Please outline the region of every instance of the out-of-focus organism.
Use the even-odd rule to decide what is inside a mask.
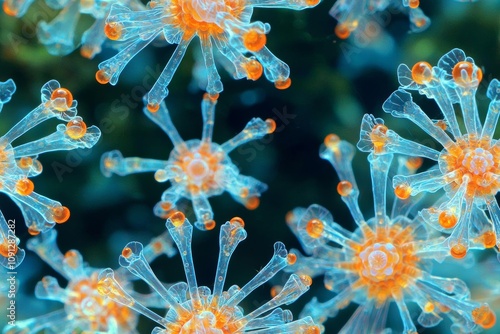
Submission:
[[[211,1],[203,0],[160,0],[149,2],[147,10],[134,12],[120,4],[114,4],[106,21],[105,33],[110,39],[125,42],[125,47],[115,56],[101,63],[96,74],[97,82],[116,84],[123,69],[135,55],[155,39],[163,38],[170,44],[178,45],[163,71],[147,95],[148,107],[156,109],[168,94],[168,86],[193,38],[198,37],[207,73],[207,82],[206,91],[213,95],[221,92],[223,88],[215,62],[213,49],[216,49],[234,65],[231,73],[235,79],[246,78],[256,80],[264,73],[267,79],[273,82],[278,89],[285,89],[290,86],[289,67],[272,53],[266,46],[266,35],[270,30],[270,25],[259,21],[251,22],[253,8],[283,8],[297,10],[313,7],[318,4],[320,0],[270,0],[244,1],[222,0]]]
[[[230,257],[239,243],[246,238],[243,219],[236,217],[221,226],[219,258],[213,288],[198,285],[192,255],[192,237],[193,227],[180,211],[172,213],[166,224],[169,232],[176,244],[183,261],[186,281],[174,284],[167,289],[157,278],[144,257],[143,245],[138,242],[131,242],[126,245],[119,259],[119,264],[144,281],[161,296],[163,302],[169,309],[164,317],[156,314],[127,292],[115,277],[115,272],[108,268],[100,273],[98,287],[99,292],[117,303],[123,304],[153,320],[161,326],[154,329],[151,333],[229,333],[301,333],[316,334],[320,331],[309,316],[293,321],[292,313],[288,310],[283,310],[279,306],[292,303],[310,288],[311,277],[292,274],[281,291],[270,300],[249,313],[245,313],[239,304],[254,290],[269,280],[282,269],[295,261],[295,257],[288,253],[284,245],[280,242],[275,243],[273,256],[269,263],[257,273],[255,277],[242,287],[233,284],[227,291],[224,288]]]
[[[45,0],[45,4],[53,10],[60,10],[59,14],[50,22],[41,21],[37,27],[37,35],[40,42],[46,46],[49,53],[58,56],[63,56],[69,54],[81,45],[80,51],[82,55],[87,58],[92,58],[97,54],[101,52],[102,45],[108,40],[104,33],[105,21],[109,13],[112,3],[118,2],[122,5],[134,10],[145,9],[140,0],[120,0],[116,1],[102,0],[89,0],[85,1],[77,0]],[[19,17],[23,16],[29,7],[33,2],[33,0],[6,0],[3,5],[4,11],[9,15]],[[86,30],[83,34],[80,42],[75,45],[75,33],[79,19],[82,14],[87,14],[95,19],[93,25]]]
[[[77,332],[104,332],[112,334],[131,333],[138,333],[135,328],[138,320],[137,313],[131,312],[128,308],[101,295],[98,291],[98,276],[103,268],[93,268],[83,261],[81,254],[76,250],[69,250],[63,255],[56,244],[57,233],[54,229],[29,240],[26,247],[35,252],[49,265],[68,281],[67,287],[62,288],[54,277],[46,276],[36,285],[35,294],[37,298],[56,301],[63,303],[64,308],[47,314],[24,320],[16,320],[14,326],[8,325],[3,330],[3,334],[12,334],[16,333],[31,334],[39,333],[44,330],[48,330],[52,333],[70,334]],[[151,262],[160,255],[164,254],[170,257],[177,254],[172,241],[166,233],[161,236],[152,240],[144,249],[144,260]],[[116,278],[126,289],[130,289],[135,299],[151,306],[158,306],[161,301],[152,294],[144,295],[133,292],[129,285],[136,278],[121,267],[116,272]]]
[[[315,297],[304,309],[301,316],[310,315],[317,323],[322,323],[353,301],[360,305],[340,333],[382,333],[386,325],[388,307],[392,301],[396,304],[403,324],[403,333],[418,333],[408,308],[410,302],[415,303],[422,311],[417,321],[423,327],[435,327],[445,315],[452,321],[452,328],[458,332],[474,332],[481,328],[489,328],[494,325],[496,317],[488,305],[472,301],[467,286],[460,279],[432,276],[429,270],[433,259],[442,260],[448,252],[440,246],[444,238],[429,234],[420,216],[409,217],[415,203],[413,198],[403,200],[396,197],[390,217],[386,212],[388,174],[394,154],[370,154],[368,158],[370,162],[375,215],[366,221],[358,204],[359,191],[352,171],[353,146],[334,135],[328,135],[319,155],[332,164],[340,178],[337,190],[348,207],[357,226],[355,231],[351,232],[334,222],[331,214],[324,208],[315,204],[306,209],[297,208],[288,215],[288,222],[301,241],[309,257],[300,257],[292,269],[299,273],[325,274],[325,286],[338,294],[327,302],[319,302]],[[404,163],[399,166],[399,172],[412,173],[422,161],[402,159]]]
[[[439,150],[425,145],[401,138],[393,131],[387,129],[382,120],[366,114],[363,121],[359,149],[366,151],[372,151],[377,154],[398,153],[414,157],[424,157],[438,162],[427,171],[408,176],[398,175],[393,179],[395,194],[402,199],[424,192],[435,192],[443,188],[445,192],[438,205],[421,211],[421,217],[437,229],[451,234],[446,244],[455,258],[463,258],[471,246],[482,244],[484,249],[494,247],[500,239],[500,208],[495,197],[500,188],[500,147],[498,141],[492,138],[497,124],[500,107],[500,82],[496,79],[491,80],[486,95],[491,101],[483,125],[480,120],[475,94],[482,77],[482,70],[461,49],[453,49],[440,59],[437,66],[432,66],[426,62],[417,62],[412,69],[402,63],[398,69],[398,76],[401,87],[390,96],[383,105],[383,110],[398,118],[407,118],[436,140],[443,148]],[[415,90],[429,98],[435,100],[445,118],[438,120],[431,120],[423,110],[412,99],[412,95],[406,90]],[[460,108],[464,125],[460,127],[454,104]]]
[[[249,176],[240,175],[239,171],[228,155],[239,146],[253,140],[257,140],[274,131],[276,125],[274,120],[270,119],[265,121],[259,118],[253,118],[239,134],[221,145],[212,142],[212,138],[215,114],[216,97],[205,94],[201,105],[203,120],[203,130],[201,140],[194,139],[187,141],[182,140],[171,120],[168,110],[163,102],[159,106],[159,110],[153,112],[145,106],[144,114],[164,130],[174,145],[168,160],[160,160],[137,158],[124,158],[119,151],[112,151],[104,154],[101,160],[101,168],[104,175],[109,176],[114,173],[122,176],[135,173],[146,172],[155,172],[155,180],[159,182],[171,181],[171,186],[162,195],[160,202],[156,204],[154,211],[157,216],[167,218],[172,210],[176,209],[176,204],[182,197],[191,200],[196,217],[195,227],[204,230],[209,230],[215,227],[212,210],[207,198],[223,193],[226,190],[237,201],[243,204],[248,209],[254,209],[258,207],[260,194],[267,189],[267,185]]]
[[[419,7],[420,0],[337,0],[329,12],[329,14],[339,22],[335,28],[335,34],[342,39],[348,39],[351,35],[354,41],[358,46],[367,45],[371,40],[376,39],[383,29],[388,20],[386,16],[382,16],[382,12],[387,12],[390,8],[393,12],[400,12],[410,16],[410,32],[419,32],[425,30],[430,24],[430,20]],[[387,13],[383,15],[392,15]]]
[[[46,152],[70,150],[81,148],[90,148],[97,142],[100,136],[100,130],[95,126],[87,127],[81,117],[77,116],[77,103],[69,90],[60,87],[59,81],[51,80],[44,85],[41,90],[41,104],[30,112],[6,133],[0,137],[0,191],[6,194],[20,207],[30,234],[35,235],[50,229],[57,223],[63,223],[67,221],[70,215],[69,209],[58,202],[34,192],[34,183],[29,179],[42,173],[42,165],[37,159],[38,155]],[[64,124],[59,124],[55,132],[43,138],[14,147],[12,143],[18,138],[41,123],[53,118],[68,122]],[[14,82],[10,79],[5,82],[0,82],[0,112],[5,103],[10,100],[16,89]],[[10,232],[5,232],[5,227],[0,218],[2,243],[1,247],[5,246],[11,236]],[[18,254],[18,259],[22,260],[22,252]],[[4,257],[5,251],[0,253]],[[2,263],[6,262],[3,257]]]

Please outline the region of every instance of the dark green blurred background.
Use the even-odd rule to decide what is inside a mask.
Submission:
[[[431,28],[419,34],[408,34],[408,19],[405,15],[390,14],[386,22],[387,44],[365,49],[339,39],[332,33],[336,23],[328,14],[333,1],[324,1],[314,9],[297,12],[289,10],[255,10],[253,19],[271,23],[267,46],[271,51],[291,67],[292,86],[286,91],[278,91],[264,77],[257,81],[233,80],[222,70],[224,89],[217,105],[214,140],[220,144],[238,133],[252,117],[275,118],[279,130],[274,134],[230,154],[243,174],[252,176],[268,184],[270,189],[261,196],[261,207],[249,212],[226,194],[210,199],[218,226],[210,232],[195,231],[193,246],[199,285],[212,286],[218,251],[218,232],[220,224],[234,216],[245,219],[248,238],[237,249],[230,264],[227,284],[244,285],[271,258],[273,242],[282,240],[290,249],[300,246],[285,224],[284,215],[293,208],[317,203],[331,210],[337,222],[352,230],[353,222],[335,190],[338,179],[329,163],[318,158],[318,149],[324,137],[332,132],[353,143],[357,142],[362,115],[367,112],[385,118],[390,127],[406,138],[416,139],[423,134],[408,123],[382,115],[381,104],[398,86],[395,68],[402,62],[412,66],[416,61],[425,60],[433,64],[445,53],[455,47],[462,48],[483,69],[484,79],[477,96],[483,118],[489,102],[484,95],[487,81],[492,78],[500,78],[500,0],[484,0],[474,3],[461,3],[449,0],[421,0],[421,7],[432,20]],[[40,87],[48,80],[55,79],[72,91],[79,104],[79,113],[88,124],[96,124],[104,132],[100,141],[91,151],[48,153],[40,157],[45,172],[34,180],[36,191],[69,207],[72,215],[68,222],[57,227],[60,250],[78,249],[93,267],[118,267],[118,254],[128,241],[137,240],[145,242],[164,231],[164,221],[154,216],[151,210],[169,184],[158,184],[151,174],[104,177],[99,170],[100,155],[108,150],[119,149],[126,156],[167,159],[172,146],[167,136],[143,115],[141,98],[144,92],[141,86],[145,73],[163,68],[175,47],[147,47],[126,67],[117,86],[99,85],[94,78],[98,63],[114,55],[115,51],[107,48],[93,60],[83,59],[77,51],[65,57],[52,57],[38,42],[34,32],[37,20],[56,13],[39,12],[35,4],[25,18],[15,19],[0,13],[0,82],[13,77],[18,88],[13,100],[5,106],[0,117],[0,133],[4,133],[30,110],[39,104]],[[201,91],[190,89],[193,52],[198,43],[192,45],[169,87],[170,93],[165,102],[183,139],[199,138],[201,134]],[[36,282],[45,275],[56,275],[29,251],[20,271],[25,277],[21,289],[26,297],[19,301],[18,320],[62,307],[57,303],[30,299]],[[361,191],[361,206],[367,218],[372,216],[372,196],[366,154],[358,152],[354,164]],[[171,259],[161,258],[152,266],[160,279],[169,283],[184,278],[180,257]],[[0,205],[7,219],[16,219],[23,248],[28,237],[19,209],[3,194]],[[245,310],[252,310],[269,298],[269,284],[245,300]],[[336,333],[354,310],[354,305],[327,323],[327,333]],[[38,138],[54,130],[56,121],[31,132],[16,143]],[[415,96],[415,100],[434,117],[440,117],[434,102]],[[312,295],[308,293],[292,306],[295,316]],[[53,167],[54,163],[66,165],[71,171],[58,176]],[[83,17],[78,27],[81,34],[93,21]],[[141,318],[141,333],[150,332],[151,324]],[[313,289],[323,293],[322,281],[320,277],[313,283]],[[441,333],[450,324],[445,321],[445,326],[426,333]],[[127,98],[138,106],[129,108],[122,102]],[[277,276],[275,283],[282,284],[285,280]],[[397,319],[394,326],[398,332],[400,323]],[[63,287],[67,283],[56,274]]]

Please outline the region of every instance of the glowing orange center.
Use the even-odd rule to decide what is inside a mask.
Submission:
[[[496,152],[497,148],[490,146],[488,138],[478,139],[473,135],[467,135],[457,140],[458,145],[449,148],[441,154],[440,159],[445,172],[456,172],[455,177],[452,181],[452,186],[457,187],[462,184],[464,175],[468,177],[468,182],[466,195],[472,197],[496,194],[500,188],[500,184],[494,176],[500,174],[500,158]]]

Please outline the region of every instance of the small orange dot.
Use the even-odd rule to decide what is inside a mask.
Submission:
[[[307,222],[306,229],[306,231],[310,237],[315,239],[320,237],[322,234],[324,230],[324,225],[322,221],[318,219],[312,219]]]
[[[101,69],[97,71],[95,77],[97,82],[101,84],[105,84],[109,83],[110,79],[110,77],[106,72],[104,69]]]
[[[477,86],[482,79],[482,73],[481,69],[477,68],[472,62],[462,61],[457,63],[454,67],[452,71],[452,75],[455,82],[459,85],[465,87],[470,86],[473,80],[473,75],[475,70],[477,83],[476,81],[475,84]],[[462,77],[462,74],[465,70],[466,77]]]
[[[33,164],[33,159],[30,157],[23,157],[19,159],[18,162],[17,161],[19,167],[23,169],[31,167]]]
[[[216,224],[215,220],[211,219],[212,220],[208,220],[203,222],[205,230],[209,231],[210,230],[214,229],[216,225]]]
[[[52,218],[56,223],[60,224],[65,222],[69,219],[70,215],[70,211],[67,207],[63,206],[60,206],[52,208]]]
[[[204,93],[203,98],[204,99],[209,100],[213,102],[217,102],[217,101],[219,97],[219,93],[212,94],[208,93]]]
[[[268,130],[267,133],[270,134],[274,132],[276,128],[276,123],[274,119],[269,118],[265,120],[266,125],[268,126]]]
[[[260,199],[258,197],[254,196],[249,198],[248,199],[245,204],[245,207],[249,210],[253,210],[259,207],[260,203]]]
[[[240,192],[240,197],[245,198],[249,195],[249,189],[247,187],[243,187]]]
[[[80,139],[84,137],[87,131],[87,127],[85,123],[81,118],[77,118],[72,120],[67,123],[66,128],[66,134],[72,139],[76,140]]]
[[[330,149],[336,148],[338,145],[340,141],[340,138],[335,134],[328,134],[324,139],[324,143],[326,147],[327,147]]]
[[[404,184],[404,183],[396,186],[394,190],[396,196],[400,199],[405,200],[409,198],[411,194],[411,188],[408,184]]]
[[[411,71],[412,75],[412,79],[418,84],[422,85],[428,83],[432,80],[432,67],[429,63],[424,61],[419,61],[421,62],[418,62],[413,66]]]
[[[78,260],[78,256],[75,250],[70,250],[66,252],[64,256],[65,264],[72,268],[77,268],[79,263]]]
[[[410,0],[409,3],[409,7],[413,9],[414,9],[419,7],[419,2],[420,4],[419,0]]]
[[[346,39],[350,36],[351,32],[345,24],[337,24],[334,31],[336,36],[341,39]]]
[[[128,247],[125,247],[122,251],[121,255],[126,258],[129,258],[133,253],[132,249]]]
[[[289,78],[287,78],[283,80],[278,80],[274,83],[276,88],[282,90],[289,88],[291,85],[291,79]]]
[[[485,231],[482,236],[483,244],[485,248],[493,248],[496,244],[496,236],[494,232],[492,231]]]
[[[290,225],[291,223],[292,225],[295,221],[295,216],[293,212],[294,211],[288,211],[286,214],[285,219],[286,223]]]
[[[445,131],[448,127],[446,121],[442,120],[439,120],[434,124],[438,127]]]
[[[16,183],[16,189],[17,193],[23,196],[25,196],[29,195],[33,192],[34,188],[34,185],[32,181],[27,178],[25,178],[18,180]]]
[[[117,22],[110,22],[105,25],[104,30],[105,35],[111,40],[119,40],[122,35],[123,25]]]
[[[461,259],[465,257],[467,253],[467,248],[464,244],[460,243],[457,243],[450,248],[450,255],[456,259]]]
[[[172,203],[168,201],[162,201],[161,203],[160,201],[160,206],[163,210],[168,211],[172,209]]]
[[[246,72],[247,76],[248,79],[254,81],[259,79],[262,75],[263,71],[263,67],[260,62],[254,59],[252,59],[247,62],[242,64],[243,67]]]
[[[31,225],[28,229],[28,233],[33,236],[35,236],[40,234],[40,232],[36,227],[32,226]]]
[[[496,321],[496,316],[494,312],[486,305],[482,305],[481,307],[475,308],[472,312],[473,321],[477,324],[486,329],[490,329],[491,328],[495,325]]]
[[[415,170],[421,167],[423,163],[423,159],[420,157],[411,157],[407,160],[406,164],[407,168],[412,169],[410,170]]]
[[[312,284],[312,278],[310,276],[306,275],[300,275],[300,278],[303,283],[307,286],[311,286]]]
[[[174,226],[178,227],[182,225],[186,219],[184,214],[180,211],[174,211],[169,217],[170,220]]]
[[[59,98],[64,98],[65,100],[65,106],[60,106],[61,110],[57,109],[60,111],[63,111],[70,107],[72,107],[71,106],[73,102],[73,98],[72,94],[68,89],[64,88],[58,88],[53,91],[51,95],[51,100],[53,101]]]
[[[342,181],[338,183],[337,187],[337,191],[339,194],[340,195],[344,197],[350,195],[353,189],[351,182],[347,181]]]
[[[433,312],[435,308],[433,303],[431,302],[427,302],[424,306],[424,312],[429,313]]]
[[[246,49],[252,52],[257,52],[259,51],[265,46],[266,42],[266,36],[265,34],[254,29],[252,29],[248,31],[242,36],[243,40],[243,43]]]
[[[457,216],[447,211],[442,211],[439,215],[438,220],[439,224],[444,228],[448,229],[452,228],[457,224],[458,220]]]
[[[245,225],[244,220],[242,218],[238,217],[233,217],[229,222],[232,224],[237,224],[241,226],[242,227],[246,226]]]
[[[287,255],[287,261],[288,265],[292,265],[296,263],[297,258],[298,257],[294,254],[291,253]]]
[[[273,298],[279,294],[282,290],[282,286],[280,286],[276,285],[271,288],[270,293],[271,297]]]
[[[147,110],[153,113],[155,113],[159,110],[160,106],[160,104],[158,103],[148,103],[147,106]]]

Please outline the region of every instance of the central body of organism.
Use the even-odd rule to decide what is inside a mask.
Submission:
[[[148,9],[135,12],[119,4],[114,4],[106,21],[105,32],[109,39],[124,42],[122,48],[118,54],[100,64],[96,76],[97,82],[116,84],[123,69],[134,56],[155,39],[164,39],[170,44],[178,45],[163,71],[147,95],[148,107],[155,110],[168,94],[168,86],[182,59],[189,45],[196,36],[199,40],[206,69],[207,84],[205,90],[210,94],[219,93],[224,89],[215,63],[218,58],[229,69],[230,63],[234,66],[228,70],[236,79],[245,78],[256,80],[264,73],[267,79],[275,83],[276,88],[283,89],[290,87],[289,67],[275,56],[266,46],[266,35],[270,30],[270,25],[259,21],[251,22],[253,8],[259,7],[270,8],[284,8],[298,10],[315,6],[320,0],[276,0],[272,1],[264,0],[251,1],[241,0],[161,0],[149,2]]]
[[[112,151],[104,154],[101,160],[101,169],[105,175],[110,176],[113,172],[121,176],[141,172],[155,172],[155,179],[159,182],[170,181],[172,186],[163,193],[161,200],[154,208],[155,214],[160,217],[167,218],[172,210],[176,209],[176,204],[182,197],[191,200],[197,220],[194,225],[203,230],[209,230],[215,227],[212,210],[207,198],[218,195],[226,191],[236,200],[252,210],[259,206],[261,193],[267,189],[267,185],[249,176],[240,175],[239,170],[229,157],[230,153],[239,146],[251,141],[260,139],[275,130],[276,124],[273,119],[263,120],[259,118],[253,118],[241,132],[233,138],[220,145],[212,142],[212,137],[215,113],[216,99],[206,93],[201,104],[203,119],[203,131],[201,140],[195,139],[183,141],[173,124],[164,103],[160,105],[159,110],[153,112],[144,107],[144,113],[167,133],[174,145],[168,160],[160,160],[137,158],[124,158],[119,151]]]

